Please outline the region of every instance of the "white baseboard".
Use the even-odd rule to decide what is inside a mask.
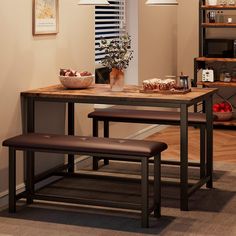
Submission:
[[[114,106],[115,105],[101,104],[94,104],[94,109],[104,109],[109,108]]]
[[[0,207],[4,206],[8,204],[8,195],[9,191],[7,190],[0,193]],[[22,183],[16,186],[16,190],[17,194],[24,191],[25,189],[25,185],[26,184]]]
[[[151,125],[130,135],[124,138],[131,139],[144,139],[149,136],[158,132],[159,132],[167,127],[166,125]],[[8,190],[7,190],[0,193],[0,207],[4,206],[8,204]],[[26,184],[22,183],[18,185],[17,186],[16,188],[17,194],[24,191],[25,189],[25,185]],[[41,185],[36,187],[38,187],[48,184],[53,181],[59,177],[53,177],[48,179],[45,181],[41,181],[44,182],[39,184]],[[82,160],[87,158],[87,156],[80,156],[75,160],[75,164]]]
[[[151,125],[147,127],[132,134],[126,137],[128,139],[137,139],[141,140],[146,138],[153,134],[157,133],[158,132],[159,132],[169,126],[165,125]]]
[[[54,176],[52,177],[51,177],[44,181],[42,181],[39,183],[35,185],[35,189],[37,189],[53,182],[59,178],[60,178],[62,177]],[[6,206],[8,203],[8,195],[9,191],[7,190],[0,193],[0,207]],[[26,184],[22,183],[16,186],[16,193],[18,194],[24,191],[25,191],[25,185]]]

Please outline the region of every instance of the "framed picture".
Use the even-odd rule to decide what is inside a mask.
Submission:
[[[33,0],[33,35],[57,34],[59,25],[58,24],[59,6],[59,0]]]

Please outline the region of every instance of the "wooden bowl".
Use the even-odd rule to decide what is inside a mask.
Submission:
[[[95,75],[91,75],[89,76],[80,76],[82,77],[76,76],[59,76],[60,81],[65,88],[72,89],[81,89],[89,87],[92,83],[93,83]]]
[[[213,112],[213,113],[216,117],[215,121],[226,121],[231,120],[233,116],[233,112]]]

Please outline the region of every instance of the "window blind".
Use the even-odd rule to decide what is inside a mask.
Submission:
[[[123,34],[124,34],[126,26],[125,23],[125,1],[127,0],[109,0],[110,5],[104,6],[96,6],[95,9],[95,61],[98,62],[104,57],[104,52],[98,50],[99,40],[100,42],[101,36],[102,37],[109,40],[112,39],[117,39]]]

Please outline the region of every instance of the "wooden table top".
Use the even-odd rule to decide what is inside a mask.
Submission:
[[[131,85],[126,85],[124,91],[120,92],[115,92],[111,91],[110,86],[106,84],[96,84],[86,89],[67,89],[60,85],[54,85],[50,86],[27,91],[21,93],[21,96],[31,98],[38,100],[49,100],[74,102],[89,103],[103,104],[138,105],[148,105],[158,103],[186,104],[192,104],[205,98],[210,95],[214,94],[218,90],[214,88],[192,88],[192,91],[186,94],[175,94],[143,93],[140,92],[141,86]]]

